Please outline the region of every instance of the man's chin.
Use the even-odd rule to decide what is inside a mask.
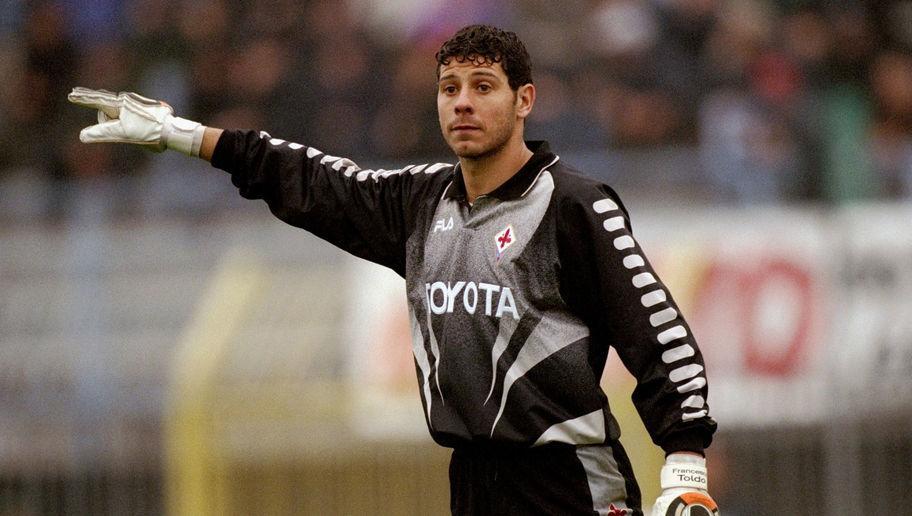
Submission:
[[[464,142],[460,142],[450,145],[452,151],[458,158],[469,159],[476,159],[484,156],[488,154],[488,150],[480,146]]]
[[[467,151],[455,151],[455,155],[459,158],[464,159],[476,159],[482,157],[484,153],[473,150],[469,150]]]

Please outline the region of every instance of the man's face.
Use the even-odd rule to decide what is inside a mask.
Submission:
[[[501,64],[469,60],[460,62],[453,58],[448,65],[441,66],[438,84],[437,101],[439,121],[443,135],[449,146],[458,157],[476,159],[495,154],[504,147],[518,129],[517,122],[528,114],[520,95],[510,88],[506,74]]]

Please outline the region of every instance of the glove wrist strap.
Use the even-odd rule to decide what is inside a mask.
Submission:
[[[197,122],[178,117],[168,116],[163,123],[160,141],[165,148],[175,150],[189,156],[198,157],[203,137],[205,130],[205,126]]]
[[[698,464],[681,464],[673,463],[664,465],[661,470],[660,479],[662,489],[677,488],[691,488],[706,491],[708,484],[706,467]]]

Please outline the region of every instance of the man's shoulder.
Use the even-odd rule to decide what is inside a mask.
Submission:
[[[411,196],[413,199],[424,198],[435,198],[439,199],[450,187],[454,180],[456,167],[455,164],[440,162],[415,165],[410,165],[402,169],[400,173],[408,176],[411,180]]]
[[[560,158],[551,169],[555,179],[555,186],[567,191],[572,192],[581,189],[586,189],[597,188],[600,186],[607,186],[601,181],[581,171],[572,165]]]
[[[554,181],[554,191],[553,198],[558,207],[563,211],[576,209],[581,207],[598,212],[607,207],[612,207],[626,212],[618,194],[612,187],[603,181],[579,170],[571,165],[559,160],[551,169],[552,176]]]

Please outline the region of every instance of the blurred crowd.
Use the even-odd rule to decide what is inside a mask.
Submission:
[[[219,127],[256,128],[370,165],[402,164],[427,159],[451,159],[436,124],[434,53],[442,41],[462,25],[483,21],[515,30],[529,47],[539,99],[527,130],[529,137],[548,139],[559,153],[632,151],[645,153],[668,147],[694,148],[702,173],[699,179],[719,203],[841,202],[858,199],[900,199],[912,196],[912,1],[802,0],[518,0],[512,2],[408,0],[369,1],[215,0],[8,0],[0,4],[0,186],[39,182],[47,193],[34,213],[54,216],[64,210],[71,185],[116,183],[120,179],[156,175],[156,167],[183,167],[181,159],[160,161],[147,152],[123,146],[79,144],[78,129],[92,122],[94,116],[65,102],[72,85],[138,92],[168,101],[181,116]]]

